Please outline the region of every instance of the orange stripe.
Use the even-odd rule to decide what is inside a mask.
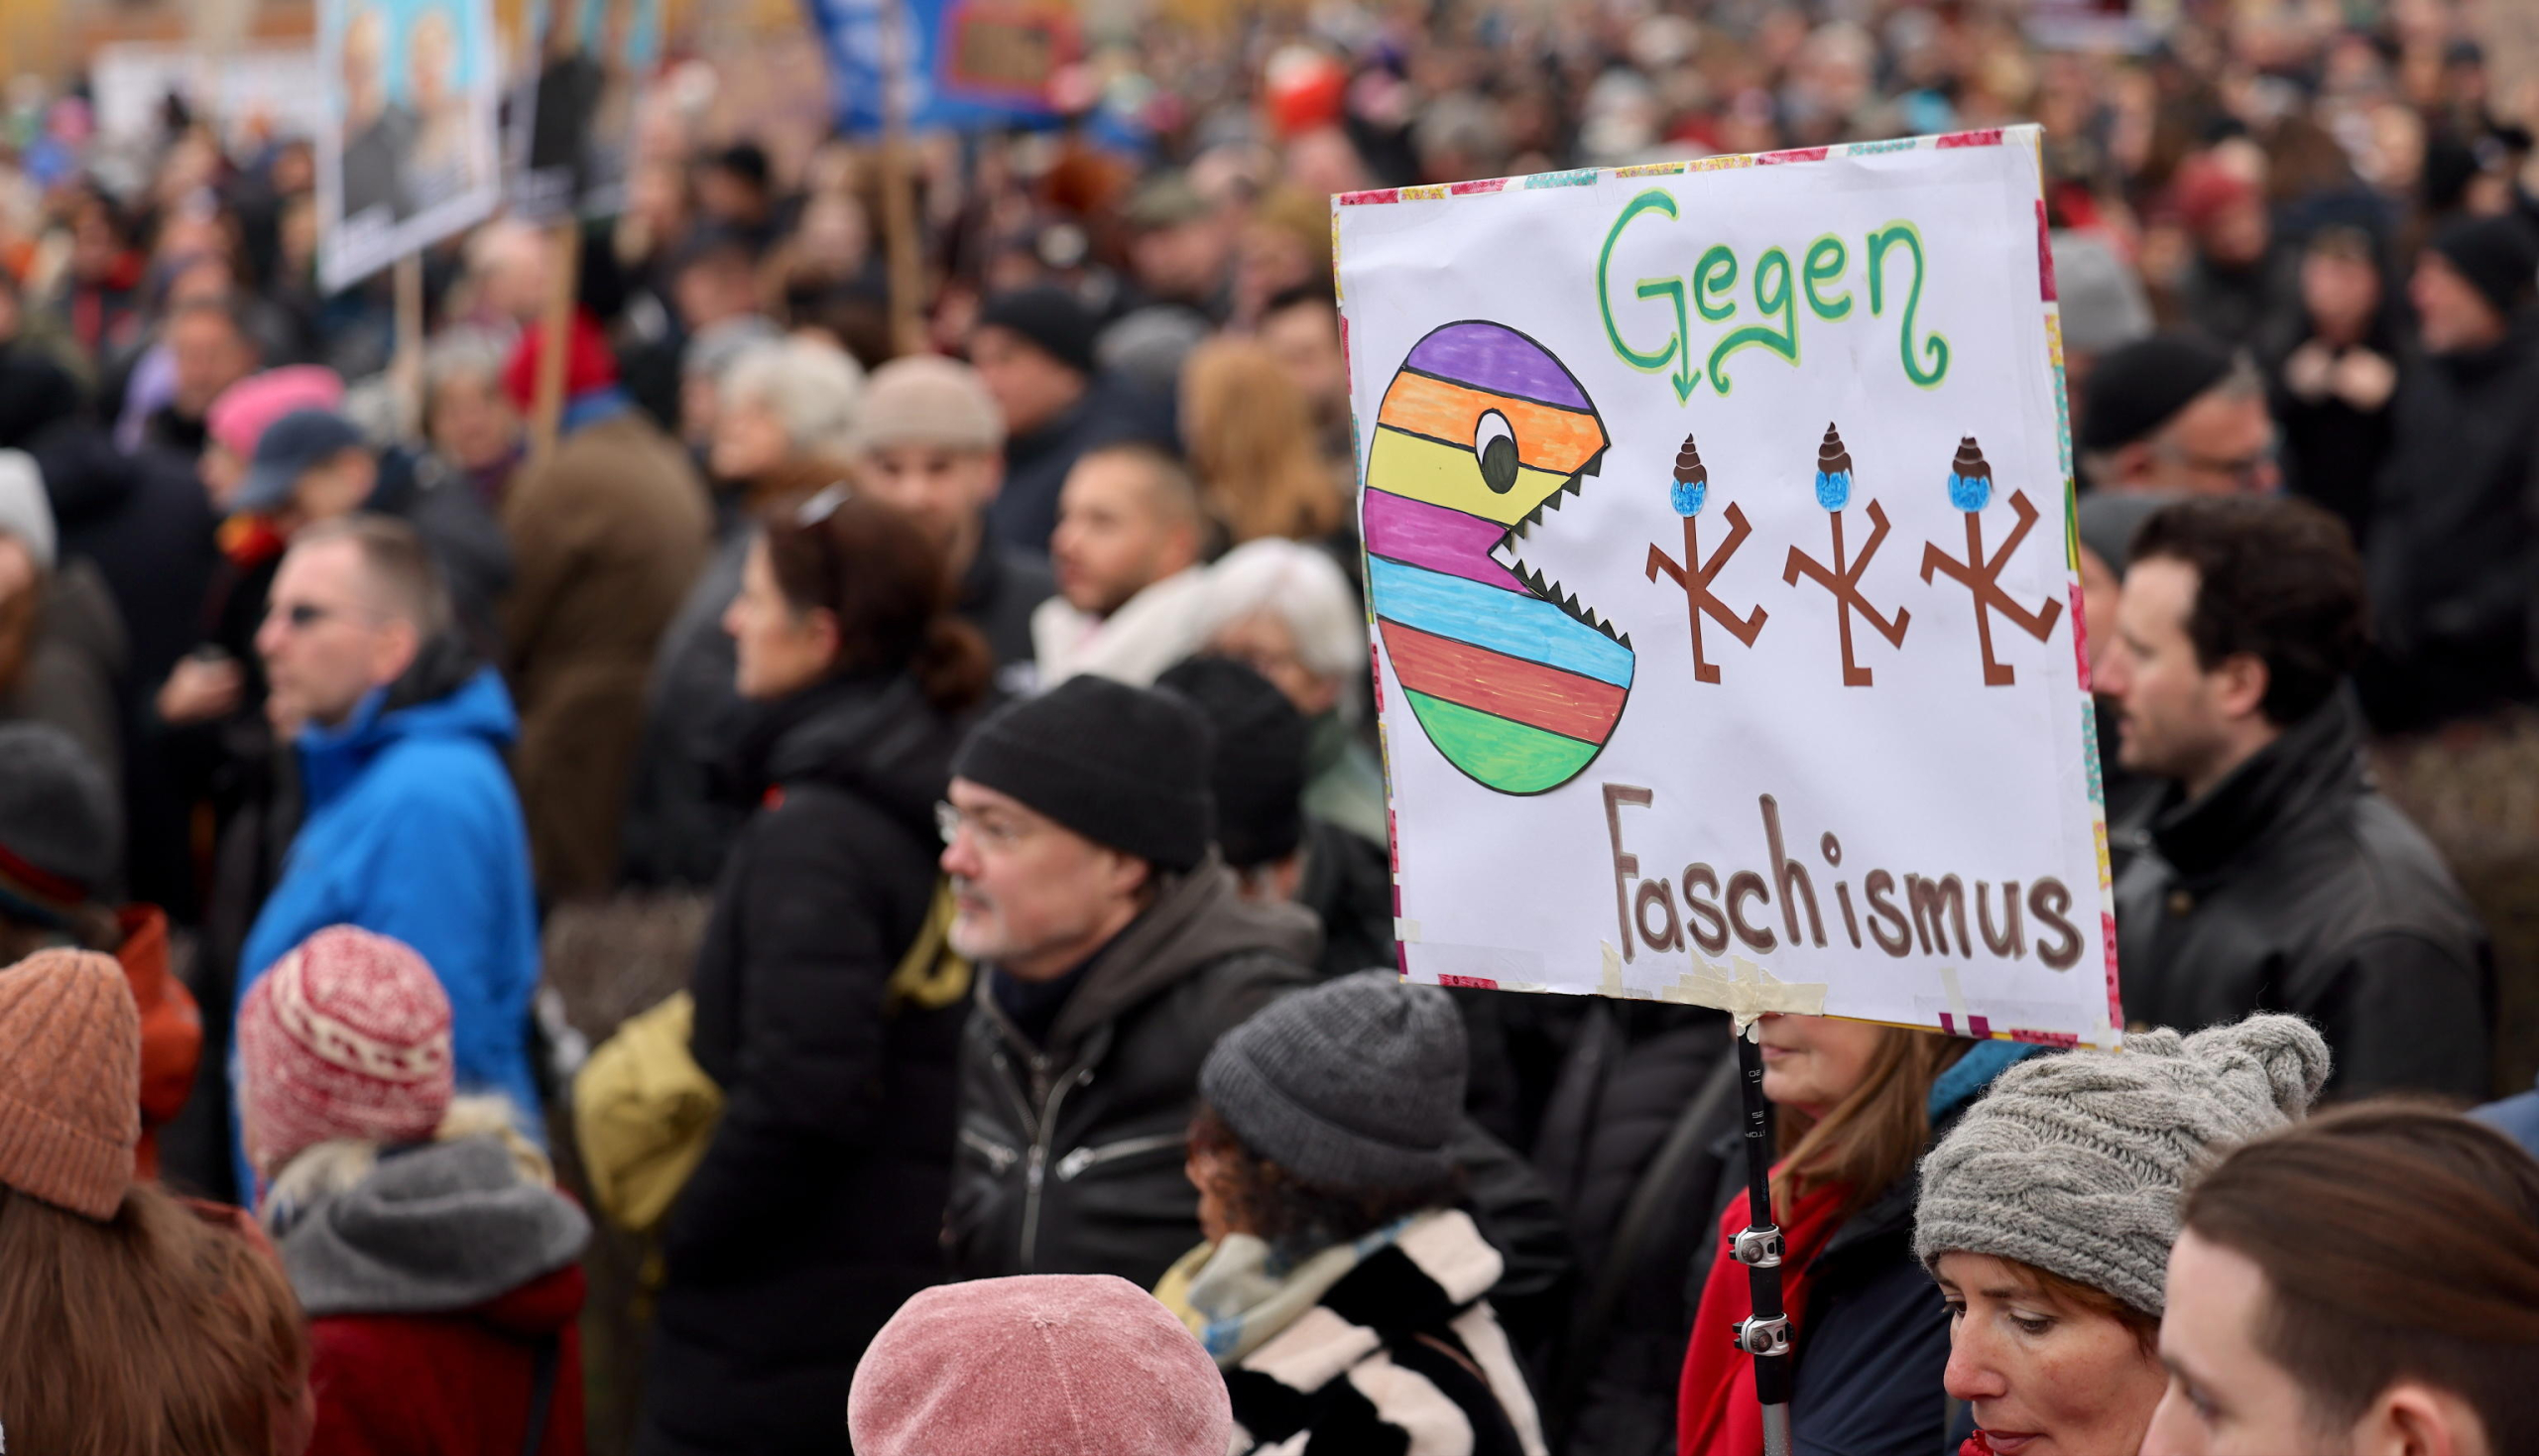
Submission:
[[[1381,624],[1384,640],[1397,678],[1404,688],[1590,743],[1601,744],[1621,714],[1626,688],[1424,632],[1388,619]]]
[[[1576,470],[1605,443],[1596,416],[1488,392],[1418,374],[1400,373],[1382,402],[1380,424],[1469,448],[1482,414],[1495,409],[1509,420],[1522,463],[1566,475]]]

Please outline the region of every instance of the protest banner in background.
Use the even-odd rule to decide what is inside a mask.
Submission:
[[[119,141],[147,143],[160,132],[162,102],[172,93],[185,98],[197,116],[214,122],[234,145],[246,142],[252,129],[261,128],[269,135],[313,138],[323,130],[329,116],[328,93],[314,49],[304,46],[262,45],[237,49],[216,57],[182,45],[121,41],[98,47],[89,60],[88,73],[98,131]]]
[[[856,136],[877,133],[885,126],[885,82],[893,75],[891,57],[900,55],[905,124],[913,129],[1026,125],[1052,120],[1058,114],[1050,91],[1061,68],[1076,58],[1080,45],[1075,9],[1063,0],[808,0],[829,63],[834,108],[840,129]]]
[[[571,215],[608,216],[622,210],[642,81],[660,67],[662,53],[662,0],[537,0],[523,12],[528,36],[519,53],[528,59],[514,88],[509,150],[509,203],[514,216],[545,224]]]
[[[326,123],[318,129],[318,192],[321,282],[328,291],[338,290],[488,216],[500,198],[496,130],[499,92],[492,18],[486,0],[324,0],[318,11],[319,66],[330,87]]]
[[[1335,215],[1405,970],[1414,980],[1829,1014],[1985,1035],[2114,1044],[2119,1032],[2104,821],[2081,634],[2067,426],[2034,127],[1768,155],[1346,194]]]

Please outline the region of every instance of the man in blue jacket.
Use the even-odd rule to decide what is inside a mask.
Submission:
[[[275,578],[256,646],[270,681],[269,716],[296,748],[305,812],[275,886],[241,950],[238,999],[284,954],[319,928],[345,923],[397,938],[416,948],[435,971],[452,1005],[455,1075],[461,1091],[500,1092],[515,1102],[532,1137],[540,1124],[527,1035],[539,961],[536,908],[523,813],[501,755],[519,726],[511,700],[496,671],[471,660],[452,626],[450,602],[420,535],[403,521],[356,515],[310,527],[298,534]]]

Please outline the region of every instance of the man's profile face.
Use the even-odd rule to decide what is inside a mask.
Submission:
[[[307,723],[331,726],[342,723],[369,691],[394,679],[412,658],[411,642],[392,642],[390,620],[371,589],[358,546],[338,539],[294,548],[286,556],[271,586],[267,615],[254,641],[270,683],[269,716],[288,731]]]
[[[2196,398],[2162,430],[2154,448],[2167,470],[2158,488],[2198,494],[2266,494],[2280,487],[2275,429],[2260,392],[2216,389]]]
[[[1067,476],[1060,500],[1058,524],[1051,540],[1051,560],[1059,592],[1077,610],[1101,617],[1116,611],[1149,585],[1186,563],[1188,525],[1174,521],[1159,499],[1160,491],[1148,464],[1124,455],[1097,455],[1081,460]]]
[[[2119,704],[2121,733],[2119,761],[2128,770],[2176,780],[2193,779],[2220,754],[2225,720],[2216,702],[2219,686],[2200,661],[2188,630],[2199,587],[2196,567],[2171,557],[2153,556],[2134,562],[2125,574],[2116,610],[2115,637],[2102,659],[2097,686]]]

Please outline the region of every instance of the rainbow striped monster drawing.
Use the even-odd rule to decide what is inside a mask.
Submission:
[[[1595,407],[1573,375],[1547,350],[1516,330],[1489,321],[1461,321],[1432,330],[1413,346],[1383,399],[1370,450],[1363,513],[1371,600],[1389,658],[1424,735],[1454,767],[1489,789],[1509,794],[1537,794],[1567,784],[1592,762],[1616,728],[1633,678],[1631,641],[1521,559],[1522,539],[1598,468],[1609,441]]]

